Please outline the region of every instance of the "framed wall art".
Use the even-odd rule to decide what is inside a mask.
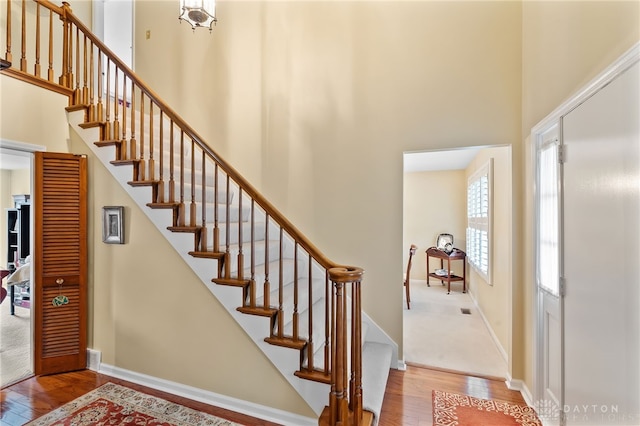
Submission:
[[[103,225],[103,242],[110,244],[124,244],[124,206],[105,206],[103,209],[103,217],[102,221]]]

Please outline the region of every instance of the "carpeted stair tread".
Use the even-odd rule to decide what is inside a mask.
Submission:
[[[363,375],[362,379],[363,395],[363,409],[370,411],[374,414],[373,426],[377,425],[383,402],[393,352],[391,345],[373,342],[365,342],[362,353],[362,367]]]

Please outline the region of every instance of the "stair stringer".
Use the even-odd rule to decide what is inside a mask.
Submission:
[[[150,197],[150,188],[132,186],[128,184],[132,177],[132,167],[114,166],[111,162],[115,157],[115,147],[97,147],[94,142],[99,140],[99,128],[82,129],[79,125],[84,120],[84,111],[67,112],[69,124],[72,129],[86,144],[138,206],[149,218],[156,227],[203,283],[272,363],[317,415],[321,414],[328,401],[330,386],[326,384],[299,378],[293,374],[299,369],[300,353],[295,350],[270,344],[264,341],[269,332],[269,319],[257,316],[243,314],[237,310],[241,290],[232,287],[217,285],[211,281],[213,268],[211,262],[217,260],[197,258],[187,254],[193,250],[194,236],[190,234],[170,232],[167,227],[173,219],[169,210],[151,209],[147,207]],[[366,313],[362,311],[362,323],[366,326],[367,334],[364,338],[365,342],[372,342],[390,346],[392,354],[388,365],[375,367],[380,368],[398,368],[398,346]],[[365,403],[367,398],[364,391]]]

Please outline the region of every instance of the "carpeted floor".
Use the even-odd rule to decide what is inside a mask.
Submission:
[[[69,425],[81,426],[98,425],[136,425],[140,426],[151,425],[184,426],[240,426],[239,424],[156,397],[139,392],[130,388],[112,383],[107,383],[98,388],[27,424],[31,426]]]
[[[448,295],[445,287],[431,280],[431,287],[427,287],[425,280],[411,280],[411,309],[407,310],[405,305],[403,316],[404,324],[404,358],[407,363],[427,366],[462,372],[474,375],[502,378],[507,378],[507,364],[494,342],[488,329],[469,295],[461,293],[461,284],[452,283],[451,293]],[[460,309],[468,309],[470,313],[465,315]]]
[[[16,307],[14,316],[10,316],[10,300],[8,296],[0,305],[0,387],[4,387],[31,374],[30,343],[30,309],[20,307]]]

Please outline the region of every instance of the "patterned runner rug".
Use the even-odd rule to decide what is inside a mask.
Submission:
[[[534,409],[526,405],[520,405],[502,401],[481,399],[465,395],[434,390],[432,394],[433,406],[433,426],[476,426],[480,425],[503,426],[541,426]]]
[[[220,426],[240,426],[235,423],[155,397],[112,383],[106,383],[100,387],[27,424],[33,426],[71,425],[75,426],[92,425],[121,425],[188,426],[197,425]]]

